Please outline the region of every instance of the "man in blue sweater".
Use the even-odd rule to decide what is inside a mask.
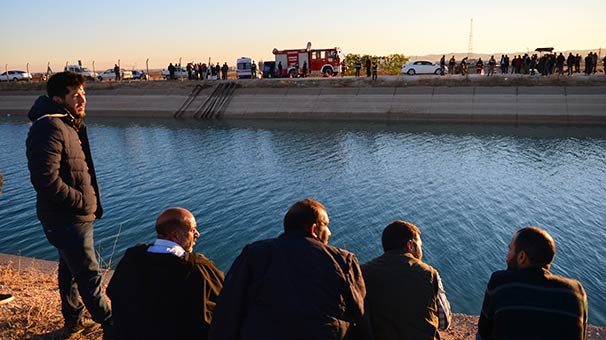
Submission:
[[[514,234],[509,246],[509,251],[506,257],[508,270],[493,273],[488,284],[479,321],[477,339],[485,340],[518,339],[546,339],[585,340],[588,310],[585,290],[579,281],[552,274],[549,270],[555,254],[555,242],[546,231],[536,227],[525,227]]]

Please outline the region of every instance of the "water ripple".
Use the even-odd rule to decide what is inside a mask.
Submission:
[[[361,124],[318,122],[199,122],[146,119],[142,121],[90,119],[90,135],[106,216],[96,222],[95,235],[96,247],[107,261],[111,257],[114,265],[126,248],[136,243],[153,241],[154,219],[167,206],[183,206],[193,211],[198,220],[202,236],[194,249],[205,253],[225,271],[246,243],[278,235],[282,231],[282,216],[295,200],[305,197],[320,199],[327,206],[331,220],[332,244],[354,250],[362,263],[381,254],[380,236],[384,227],[396,218],[415,222],[423,232],[425,260],[440,271],[454,311],[479,314],[486,282],[492,271],[504,268],[507,245],[514,231],[525,225],[537,225],[550,230],[558,246],[553,272],[577,278],[584,284],[589,296],[591,323],[606,324],[605,252],[601,242],[606,238],[606,184],[606,133],[599,128],[515,127],[500,126]],[[46,241],[35,215],[35,196],[28,177],[24,142],[29,126],[24,120],[5,119],[0,122],[0,170],[4,175],[4,194],[0,196],[0,251],[56,260],[56,252]],[[112,255],[112,248],[117,236],[117,246]]]

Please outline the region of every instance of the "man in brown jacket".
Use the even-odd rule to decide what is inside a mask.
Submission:
[[[448,328],[451,318],[450,306],[445,294],[438,272],[430,266],[422,262],[422,242],[420,238],[421,232],[413,223],[397,220],[388,225],[383,232],[382,239],[384,254],[363,265],[362,270],[367,289],[366,304],[371,322],[374,336],[376,340],[430,340],[439,339],[438,329],[443,330]]]

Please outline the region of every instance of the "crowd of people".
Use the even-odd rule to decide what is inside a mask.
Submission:
[[[377,79],[378,69],[378,65],[377,60],[373,61],[368,57],[364,61],[364,66],[366,74],[366,77],[372,77],[373,81]],[[362,62],[357,58],[354,63],[355,75],[354,73],[355,78],[360,77],[362,66]],[[345,59],[342,63],[342,71],[341,75],[343,76],[347,69],[347,65]]]
[[[59,252],[58,284],[64,321],[63,338],[70,338],[103,327],[103,339],[210,339],[214,340],[247,339],[440,339],[439,331],[447,329],[451,322],[451,309],[438,270],[423,262],[421,230],[411,222],[396,220],[385,227],[381,237],[382,255],[360,266],[353,252],[330,245],[330,221],[326,207],[314,199],[303,199],[293,204],[283,217],[283,231],[278,237],[254,242],[245,246],[225,276],[205,255],[192,251],[200,235],[194,214],[183,208],[168,208],[159,215],[155,224],[156,240],[151,244],[139,244],[128,249],[120,261],[107,288],[107,297],[102,293],[100,270],[93,247],[94,221],[104,215],[85,122],[86,109],[85,78],[69,71],[52,75],[47,84],[47,94],[36,99],[29,113],[32,124],[26,140],[26,151],[31,181],[37,195],[37,214],[47,239]],[[506,258],[507,270],[493,272],[487,287],[478,326],[478,339],[585,339],[587,319],[587,298],[581,282],[550,273],[550,267],[555,255],[555,242],[545,230],[526,226],[513,235]],[[93,320],[83,317],[85,307]]]
[[[179,71],[181,72],[186,71],[188,80],[226,80],[229,69],[227,62],[222,65],[218,62],[215,64],[211,63],[208,65],[205,63],[198,63],[190,62],[182,69],[181,64],[177,63],[176,64],[170,63],[167,68],[169,75],[169,79],[177,79],[176,72]]]
[[[584,66],[582,72],[586,75],[591,75],[597,73],[598,60],[599,58],[596,52],[591,52],[584,58],[578,54],[574,55],[571,52],[567,57],[560,52],[559,54],[549,53],[538,56],[536,53],[531,56],[528,54],[514,56],[512,60],[508,55],[501,55],[499,62],[492,55],[486,65],[480,56],[477,61],[471,62],[466,56],[458,64],[454,56],[450,58],[447,65],[444,54],[440,60],[440,66],[444,75],[447,69],[450,75],[459,74],[466,75],[470,66],[475,69],[477,74],[484,74],[488,76],[494,76],[498,66],[501,74],[514,74],[535,75],[539,74],[545,76],[554,74],[571,76],[577,73],[581,73],[581,62]],[[601,60],[606,66],[606,56]]]

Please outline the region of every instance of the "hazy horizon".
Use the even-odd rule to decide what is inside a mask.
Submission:
[[[272,49],[303,48],[309,40],[315,48],[339,47],[346,53],[375,55],[402,54],[409,57],[458,53],[466,54],[469,48],[471,23],[473,17],[472,48],[475,54],[503,54],[483,51],[532,51],[537,47],[553,46],[557,51],[600,49],[606,42],[602,34],[596,33],[606,9],[606,1],[584,0],[572,7],[562,0],[526,2],[521,0],[511,0],[506,3],[490,3],[484,6],[460,6],[444,0],[409,4],[391,0],[380,0],[370,3],[359,0],[329,4],[323,1],[309,0],[305,6],[293,5],[273,0],[251,3],[238,0],[202,4],[193,0],[184,0],[177,2],[130,0],[123,1],[109,0],[101,3],[84,1],[58,0],[51,3],[43,0],[4,0],[0,30],[3,36],[0,56],[0,69],[25,69],[28,62],[31,72],[45,71],[49,61],[53,71],[62,70],[65,63],[74,64],[79,60],[90,69],[94,60],[96,70],[105,70],[120,61],[122,67],[144,69],[147,58],[151,69],[165,68],[169,62],[209,62],[226,62],[232,66],[238,57],[249,56],[259,60],[273,60]]]

